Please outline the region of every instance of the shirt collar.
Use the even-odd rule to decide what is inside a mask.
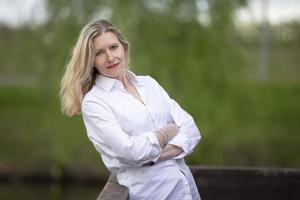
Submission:
[[[123,85],[119,80],[112,78],[99,74],[98,74],[95,81],[95,85],[102,88],[103,89],[108,92],[109,91],[114,87],[119,88],[123,88]],[[143,86],[139,82],[136,75],[132,72],[128,70],[126,72],[126,76],[128,77],[129,81],[131,81],[136,84],[140,86]]]

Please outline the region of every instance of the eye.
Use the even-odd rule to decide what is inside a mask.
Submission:
[[[98,56],[102,55],[104,52],[102,51],[98,51],[98,53],[97,51],[95,55]]]
[[[111,48],[113,50],[117,49],[119,46],[120,45],[115,44],[117,45],[112,45]]]

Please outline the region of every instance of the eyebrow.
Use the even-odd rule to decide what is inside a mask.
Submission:
[[[95,52],[99,52],[105,50],[103,49],[95,49]]]
[[[114,43],[113,43],[109,45],[109,47],[112,46],[116,45],[120,45],[120,43],[116,43],[118,42]],[[99,49],[95,49],[95,52],[97,52],[105,49],[101,48]]]

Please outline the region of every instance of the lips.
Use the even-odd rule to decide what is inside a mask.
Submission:
[[[107,67],[109,69],[115,69],[119,64],[120,63],[116,63],[114,64],[113,64]]]

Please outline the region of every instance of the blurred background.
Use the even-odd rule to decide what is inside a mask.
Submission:
[[[0,168],[1,172],[25,173],[45,173],[58,178],[69,172],[91,176],[95,175],[106,177],[108,172],[103,165],[99,155],[89,141],[80,115],[70,118],[61,114],[58,93],[61,79],[72,48],[76,41],[81,27],[90,20],[102,18],[110,20],[121,29],[131,44],[131,69],[138,74],[148,74],[156,78],[174,99],[193,116],[202,134],[202,140],[192,155],[186,158],[189,165],[230,166],[250,166],[296,168],[300,168],[300,59],[300,1],[295,0],[126,0],[0,0]],[[68,195],[56,186],[51,189],[50,196],[57,199],[74,198],[74,194]],[[15,195],[14,190],[0,187],[0,193],[6,197]],[[23,194],[30,194],[24,189]]]

